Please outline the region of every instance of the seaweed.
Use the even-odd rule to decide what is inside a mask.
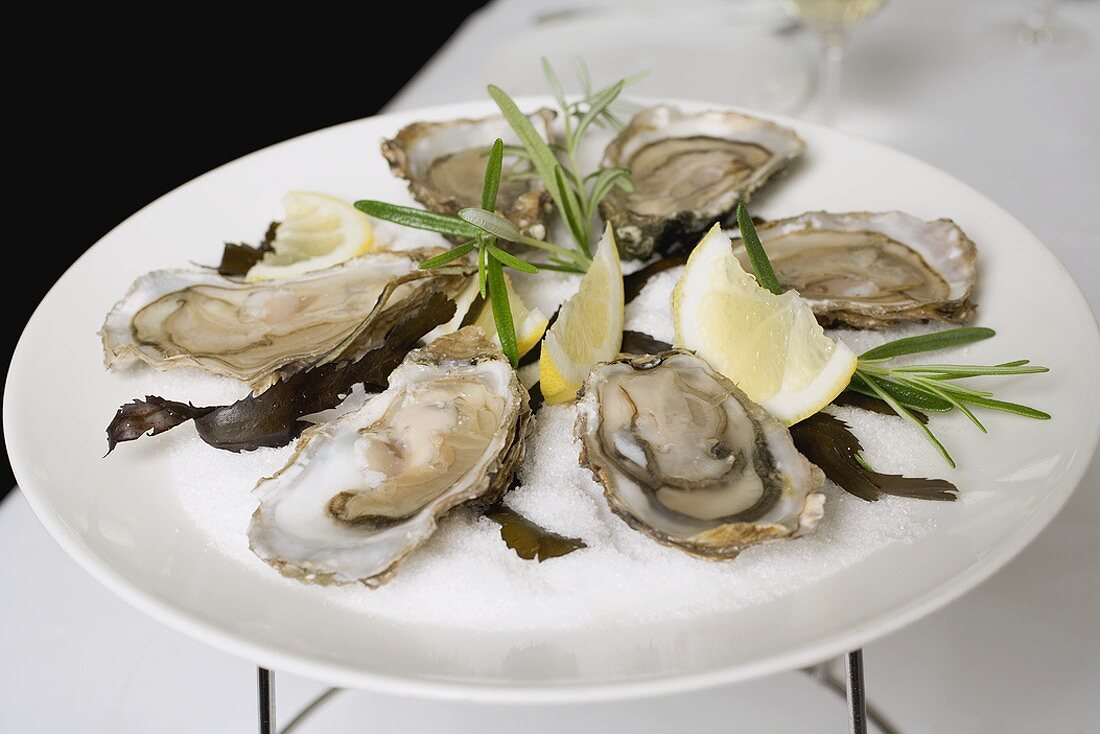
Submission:
[[[620,352],[628,354],[659,354],[673,348],[671,344],[655,338],[645,333],[631,330],[624,330]]]
[[[144,435],[157,435],[185,422],[201,417],[216,409],[211,407],[201,407],[149,395],[142,399],[136,399],[120,407],[108,428],[108,454],[113,451],[117,443],[134,440]]]
[[[876,472],[869,468],[859,455],[863,447],[845,422],[827,413],[818,413],[790,427],[790,432],[797,449],[822,470],[828,478],[853,495],[867,501],[877,501],[884,494],[908,498],[941,501],[954,501],[957,497],[958,488],[948,481],[940,479],[913,478]]]
[[[547,559],[563,556],[577,550],[587,547],[583,540],[560,535],[544,528],[504,505],[498,504],[485,511],[485,516],[499,524],[501,539],[521,558],[541,562]]]
[[[224,243],[222,259],[217,269],[218,273],[225,276],[245,276],[252,266],[261,260],[264,254],[273,250],[273,244],[280,221],[273,221],[268,227],[258,247],[242,243]]]
[[[529,406],[532,413],[536,413],[543,405],[545,403],[545,399],[542,393],[540,382],[536,382],[528,389],[529,395]]]
[[[884,401],[876,397],[869,396],[863,393],[850,390],[845,390],[832,400],[832,404],[841,407],[852,407],[888,416],[898,417],[897,413]],[[923,424],[927,424],[929,419],[926,414],[910,408],[910,413]]]
[[[379,316],[377,324],[388,327],[380,344],[363,345],[353,342],[337,360],[293,374],[257,395],[250,395],[230,405],[200,407],[152,396],[122,406],[107,428],[109,452],[120,442],[135,440],[143,435],[156,435],[193,419],[201,439],[215,448],[236,452],[287,445],[311,424],[302,417],[337,406],[358,383],[371,392],[385,390],[390,374],[422,337],[437,325],[447,322],[455,314],[455,303],[437,290],[407,309],[394,309]]]

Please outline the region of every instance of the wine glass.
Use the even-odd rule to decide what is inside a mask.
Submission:
[[[787,0],[787,4],[794,14],[801,18],[822,40],[824,49],[821,72],[822,84],[822,121],[828,125],[834,125],[839,104],[842,67],[845,45],[852,30],[862,24],[880,9],[885,0]]]
[[[1022,16],[1008,22],[998,22],[994,29],[1002,44],[1020,49],[1031,58],[1037,60],[1062,60],[1078,58],[1089,46],[1089,38],[1082,28],[1064,22],[1058,17],[1063,0],[1028,0],[1020,3]]]
[[[1060,4],[1060,0],[1041,0],[1030,7],[1025,17],[1018,25],[1016,32],[1016,38],[1018,42],[1026,46],[1042,46],[1049,45],[1056,40],[1057,21],[1056,17]]]

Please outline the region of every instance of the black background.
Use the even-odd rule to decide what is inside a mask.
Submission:
[[[5,302],[12,306],[4,318],[4,375],[20,332],[40,300],[65,269],[110,229],[147,203],[204,172],[257,149],[312,130],[374,114],[395,95],[482,2],[455,0],[446,4],[370,3],[368,8],[349,12],[321,4],[268,11],[276,17],[235,22],[222,14],[198,15],[149,22],[139,15],[38,18],[36,23],[8,31],[22,35],[33,53],[6,69],[7,122],[14,125],[6,141],[8,168],[6,275],[16,286]],[[14,483],[5,450],[0,468],[0,499]],[[43,394],[40,407],[64,422],[67,409]]]

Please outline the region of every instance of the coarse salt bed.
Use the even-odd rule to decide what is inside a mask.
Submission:
[[[826,481],[826,514],[813,536],[752,547],[732,561],[714,563],[657,543],[630,528],[610,511],[600,488],[578,462],[579,444],[573,435],[574,407],[546,405],[538,412],[520,475],[520,486],[505,498],[508,505],[548,529],[584,540],[588,548],[540,563],[520,559],[501,541],[497,524],[461,507],[442,520],[438,532],[401,565],[394,580],[375,591],[362,586],[316,587],[313,591],[336,603],[379,617],[409,622],[472,628],[560,628],[631,623],[721,613],[779,598],[826,578],[891,544],[910,542],[934,529],[933,516],[911,500],[886,497],[873,504],[858,500]],[[277,471],[291,455],[293,447],[235,454],[215,450],[203,444],[189,425],[156,439],[167,443],[181,502],[217,551],[291,586],[300,582],[282,578],[249,551],[245,532],[256,503],[250,491],[259,478]],[[831,408],[861,438],[867,459],[880,471],[926,476],[931,466],[939,476],[951,477],[938,454],[899,419],[847,408]],[[669,342],[674,338],[668,299],[681,268],[658,274],[627,308],[626,326]],[[244,388],[190,373],[152,376],[145,383],[169,396],[227,393],[239,398]],[[550,277],[544,281],[516,278],[524,299],[549,313],[575,289],[576,279]],[[858,352],[886,340],[943,327],[906,326],[882,332],[830,331]]]
[[[675,267],[662,272],[650,278],[646,285],[634,300],[627,304],[625,312],[624,329],[642,332],[662,341],[673,343],[675,338],[670,302],[672,290],[683,271],[683,267]]]

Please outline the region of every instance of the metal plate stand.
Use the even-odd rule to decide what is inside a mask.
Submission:
[[[849,731],[853,734],[865,734],[867,713],[865,695],[862,653],[862,649],[858,649],[846,655],[846,695],[849,712]]]
[[[867,724],[869,720],[883,734],[899,734],[898,730],[877,710],[866,703],[862,650],[858,649],[847,654],[845,658],[845,675],[842,681],[832,673],[829,662],[819,664],[804,671],[820,683],[839,695],[846,697],[848,706],[850,734],[867,734]],[[280,730],[276,727],[274,681],[274,674],[261,666],[258,671],[259,734],[291,734],[320,706],[341,689],[329,688],[312,701]]]
[[[260,734],[274,734],[276,730],[275,705],[275,698],[273,689],[274,677],[270,671],[262,667],[258,667],[258,710],[259,730]]]

